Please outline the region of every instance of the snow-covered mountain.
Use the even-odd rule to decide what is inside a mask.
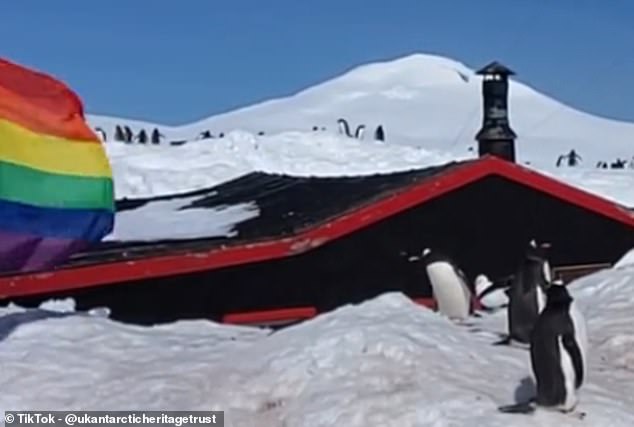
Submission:
[[[215,185],[253,171],[319,176],[370,174],[423,167],[476,156],[474,136],[482,123],[481,77],[461,63],[438,56],[417,54],[391,61],[359,66],[338,77],[285,98],[273,100],[177,127],[113,117],[88,116],[89,123],[106,131],[108,141],[106,145],[114,169],[117,197],[133,197],[190,191]],[[631,160],[634,155],[634,124],[604,119],[581,112],[560,103],[512,79],[510,90],[510,112],[512,125],[518,134],[518,160],[572,184],[629,206],[634,206],[634,169],[596,169],[597,161]],[[143,128],[149,135],[155,127],[166,137],[159,146],[112,142],[116,125],[130,127],[135,135]],[[360,123],[368,128],[363,140],[339,135],[337,121],[340,117],[347,119],[353,132]],[[555,168],[556,159],[574,147],[583,158],[579,167]],[[383,124],[386,134],[385,144],[372,140],[375,127]],[[193,141],[204,131],[208,131],[217,138]],[[169,141],[190,140],[186,145],[170,146]]]
[[[371,138],[377,125],[383,125],[387,141],[445,151],[461,156],[474,142],[474,136],[481,123],[481,76],[460,62],[436,55],[416,54],[393,60],[358,66],[337,77],[284,98],[275,99],[176,127],[164,126],[153,123],[93,115],[88,118],[92,125],[104,129],[111,140],[116,124],[127,125],[136,133],[144,127],[148,133],[155,127],[159,128],[168,140],[193,139],[206,129],[214,135],[240,129],[255,134],[262,132],[268,134],[286,131],[310,131],[315,127],[337,133],[337,119],[342,117],[348,120],[353,131],[360,123],[367,126],[365,138]],[[553,99],[516,80],[512,80],[510,87],[510,115],[512,126],[518,134],[518,155],[522,161],[552,165],[560,154],[564,154],[574,148],[582,157],[585,164],[594,167],[599,160],[612,161],[619,157],[629,161],[634,155],[634,124],[605,119],[576,110]]]

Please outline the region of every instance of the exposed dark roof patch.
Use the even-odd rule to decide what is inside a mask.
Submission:
[[[78,254],[71,259],[70,264],[83,263],[95,259],[133,257],[147,253],[159,253],[235,244],[293,235],[308,227],[316,226],[342,214],[387,196],[395,190],[404,190],[412,184],[420,182],[459,165],[474,161],[470,160],[400,172],[361,176],[339,177],[302,177],[254,172],[211,188],[179,194],[148,198],[121,200],[117,202],[117,211],[131,211],[154,201],[201,196],[180,209],[214,208],[255,201],[260,210],[260,215],[236,225],[237,236],[143,242],[125,242],[109,241],[103,242],[89,252]]]
[[[256,202],[262,213],[257,217],[240,223],[237,228],[242,239],[253,239],[294,234],[307,227],[321,223],[352,209],[367,204],[396,190],[403,188],[451,168],[460,163],[455,162],[439,166],[388,174],[347,177],[293,177],[285,175],[267,174],[261,173],[248,175],[243,178],[215,187],[217,194],[201,198],[191,203],[190,208],[210,208],[252,201]]]

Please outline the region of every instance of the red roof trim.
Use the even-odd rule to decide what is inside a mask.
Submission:
[[[291,308],[255,311],[225,314],[222,319],[222,323],[246,325],[261,324],[275,322],[286,322],[295,321],[313,318],[317,315],[317,309],[314,307],[295,307]]]
[[[318,315],[317,307],[308,306],[303,307],[294,307],[278,309],[230,313],[224,315],[221,322],[226,324],[247,325],[259,325],[271,323],[283,323],[310,319]],[[437,308],[434,298],[413,298],[412,301],[417,304],[428,308],[435,311]],[[474,297],[474,309],[481,309]]]
[[[204,252],[174,255],[165,255],[134,260],[75,267],[49,272],[0,277],[0,297],[31,295],[118,283],[152,277],[174,275],[281,258],[302,253],[377,222],[390,216],[440,196],[489,175],[498,175],[610,218],[634,228],[634,214],[614,203],[518,165],[488,156],[477,160],[457,166],[382,199],[307,230],[291,238],[214,249]]]
[[[492,174],[496,174],[550,195],[559,199],[584,208],[622,223],[629,226],[634,227],[634,213],[623,206],[604,198],[568,184],[540,173],[516,164],[507,162],[494,158],[485,159],[491,166],[492,170]]]
[[[310,306],[305,307],[292,307],[288,308],[254,311],[230,313],[225,314],[222,318],[222,323],[242,325],[260,325],[270,323],[299,321],[308,319],[318,316],[317,308]],[[413,298],[412,301],[417,304],[428,308],[435,311],[437,308],[434,298]],[[474,298],[474,309],[480,309],[476,299]]]

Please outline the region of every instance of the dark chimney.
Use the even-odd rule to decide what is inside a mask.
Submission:
[[[517,136],[510,126],[508,112],[508,76],[516,74],[514,72],[497,62],[493,62],[476,73],[483,76],[482,92],[483,96],[483,122],[482,127],[475,138],[478,142],[479,157],[488,154],[497,156],[508,161],[515,162],[515,140]]]

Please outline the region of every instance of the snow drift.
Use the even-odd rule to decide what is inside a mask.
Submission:
[[[103,317],[80,314],[50,318],[34,318],[15,306],[3,311],[0,326],[4,325],[0,409],[68,409],[225,410],[228,426],[423,426],[569,426],[580,422],[567,415],[539,411],[532,416],[498,414],[496,407],[528,396],[532,391],[529,355],[526,350],[491,345],[506,328],[504,311],[473,319],[473,326],[460,326],[396,293],[388,293],[362,304],[346,306],[275,333],[265,329],[225,326],[203,321],[185,321],[154,327],[139,327],[120,324]],[[631,331],[631,308],[634,303],[634,267],[601,271],[572,283],[571,290],[587,320],[590,343],[588,380],[582,388],[579,410],[587,412],[586,426],[631,426],[634,419],[634,336]]]

